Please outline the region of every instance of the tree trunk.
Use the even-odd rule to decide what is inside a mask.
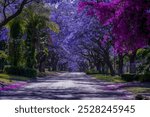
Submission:
[[[121,75],[123,74],[123,58],[122,54],[119,54],[119,65],[118,74]]]
[[[110,71],[110,73],[113,77],[115,74],[115,72],[113,68],[112,62],[110,60],[109,56],[106,58],[105,58],[104,62],[105,60],[106,64],[108,67]]]
[[[39,72],[43,72],[42,69],[42,63],[39,63]]]
[[[39,65],[39,71],[41,72],[45,72],[45,63],[43,62],[42,61]]]
[[[42,52],[39,58],[39,71],[41,72],[45,72],[45,67],[46,55],[43,53]]]
[[[136,51],[134,52],[129,56],[130,60],[130,72],[131,74],[135,74],[136,72],[136,65],[135,61],[136,57]]]
[[[104,62],[101,62],[101,73],[104,74],[105,74],[105,66]]]
[[[55,61],[52,65],[52,71],[56,71],[57,69],[57,65]]]
[[[115,72],[113,68],[112,64],[109,63],[108,65],[110,66],[108,66],[110,70],[110,73],[113,77],[115,74]]]
[[[96,63],[95,62],[96,69],[100,74],[101,72],[101,65],[100,61]]]
[[[0,58],[0,72],[3,71],[5,63],[5,60],[2,58]]]

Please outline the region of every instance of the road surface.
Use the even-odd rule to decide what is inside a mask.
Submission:
[[[20,100],[35,99],[42,100],[48,99],[67,100],[76,100],[95,99],[99,100],[116,99],[132,99],[133,97],[133,95],[125,90],[121,89],[111,90],[113,89],[107,89],[107,87],[113,85],[113,83],[101,81],[91,77],[92,76],[89,76],[84,73],[71,73],[68,72],[64,73],[58,73],[58,75],[54,76],[49,76],[42,78],[38,78],[37,81],[28,83],[28,84],[23,87],[16,90],[4,91],[0,92],[0,99],[11,99]]]

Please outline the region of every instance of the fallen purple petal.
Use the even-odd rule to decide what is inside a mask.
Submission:
[[[28,83],[25,82],[17,82],[10,84],[2,88],[0,88],[0,91],[4,91],[17,89],[22,87]]]

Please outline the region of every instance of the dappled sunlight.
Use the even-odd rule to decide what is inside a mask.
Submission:
[[[113,86],[113,84],[112,83],[104,82],[100,81],[88,76],[83,73],[61,73],[57,76],[54,76],[50,78],[44,78],[43,76],[43,81],[40,77],[39,82],[37,78],[37,82],[33,82],[29,83],[23,87],[16,90],[17,91],[1,92],[1,96],[0,99],[44,99],[132,99],[133,97],[132,93],[130,93],[124,90],[120,89],[115,89],[112,91],[113,90],[105,87],[109,86]]]
[[[149,89],[150,87],[150,0],[0,0],[0,99],[136,99],[137,91],[141,95],[150,97]]]

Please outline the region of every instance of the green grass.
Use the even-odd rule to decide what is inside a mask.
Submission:
[[[126,81],[122,80],[120,76],[112,76],[108,75],[96,74],[92,74],[92,76],[98,79],[109,82],[114,82],[117,83],[124,82]]]
[[[29,78],[20,76],[8,75],[9,74],[0,73],[0,82],[9,83],[10,83],[14,80],[24,81],[29,80]]]
[[[150,93],[150,87],[130,87],[125,89],[135,94],[144,93]]]
[[[123,78],[122,80],[120,76],[113,76],[98,74],[92,74],[92,76],[103,81],[111,82],[118,83],[124,83],[127,82],[123,80]],[[136,86],[130,87],[126,87],[125,89],[130,92],[131,92],[136,95],[138,94],[145,93],[150,93],[150,85],[143,85],[145,86],[134,87]]]

